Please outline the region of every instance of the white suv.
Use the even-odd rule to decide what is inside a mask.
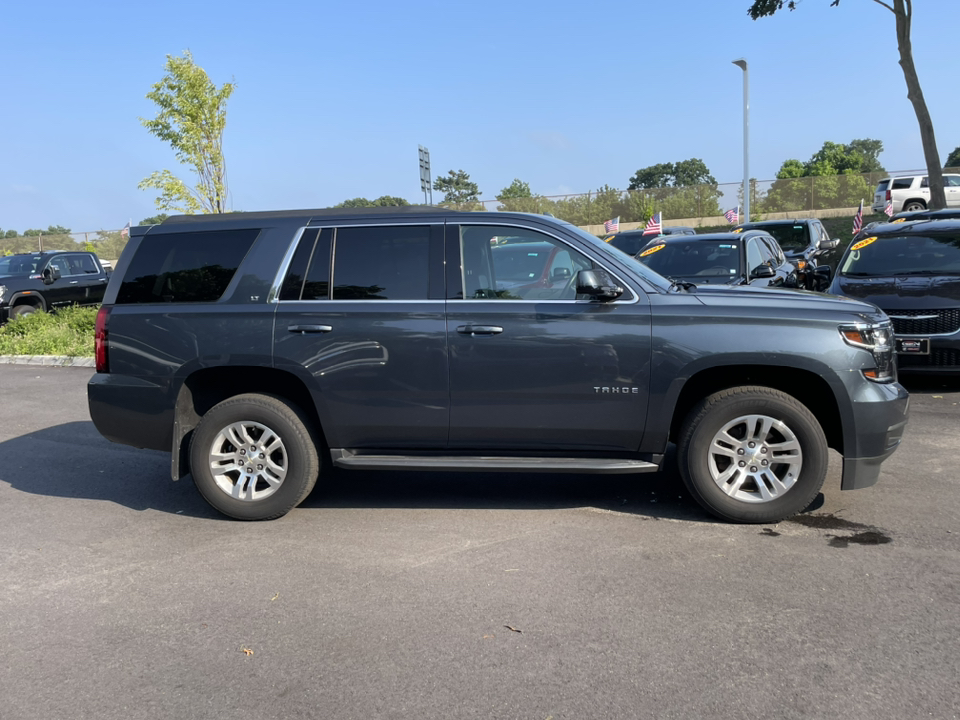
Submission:
[[[887,202],[891,201],[893,212],[926,210],[930,199],[930,193],[927,176],[916,175],[881,179],[877,185],[872,206],[873,212],[883,212]],[[943,176],[947,207],[960,207],[960,174],[944,174]]]

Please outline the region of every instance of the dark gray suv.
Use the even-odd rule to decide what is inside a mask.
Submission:
[[[96,325],[97,373],[88,386],[90,413],[101,434],[118,443],[171,451],[173,478],[190,473],[203,496],[221,512],[238,519],[276,519],[299,504],[329,468],[639,473],[658,471],[669,442],[676,443],[681,474],[692,495],[711,513],[734,522],[773,522],[806,509],[822,487],[829,446],[843,454],[842,489],[862,488],[877,482],[881,462],[897,448],[907,419],[908,394],[897,382],[892,332],[886,315],[867,303],[793,291],[674,283],[570,224],[545,216],[505,213],[461,213],[435,208],[414,207],[250,213],[169,218],[160,225],[135,228],[113,275]]]

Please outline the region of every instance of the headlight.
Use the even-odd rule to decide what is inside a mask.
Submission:
[[[889,320],[880,323],[870,324],[840,325],[839,330],[847,344],[865,349],[871,352],[875,363],[875,368],[863,370],[863,374],[871,381],[886,383],[896,381],[896,368],[894,344],[894,334]]]

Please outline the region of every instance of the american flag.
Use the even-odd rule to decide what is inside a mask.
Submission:
[[[863,200],[861,199],[857,213],[854,219],[853,224],[852,232],[855,236],[862,228],[863,206]]]
[[[884,208],[884,212],[888,217],[892,217],[894,213],[891,200],[887,200]]]
[[[129,220],[125,227],[120,230],[121,237],[125,237],[129,238],[129,233],[131,225],[131,223]]]
[[[606,221],[604,224],[605,231],[609,233],[614,232],[619,232],[619,216],[611,220]]]
[[[649,220],[644,229],[643,235],[650,234],[660,234],[662,230],[661,219],[661,213],[657,211]]]
[[[729,210],[724,213],[724,216],[730,224],[738,225],[739,219],[739,206],[737,206]]]

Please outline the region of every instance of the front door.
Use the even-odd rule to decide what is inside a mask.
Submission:
[[[448,267],[456,268],[448,277],[447,332],[450,348],[450,448],[463,450],[504,449],[535,451],[633,451],[639,447],[647,405],[651,348],[650,314],[645,295],[627,292],[620,301],[604,303],[576,297],[577,271],[603,267],[565,239],[523,227],[467,224],[447,227]],[[461,263],[449,262],[459,256]]]
[[[446,444],[449,418],[449,394],[443,290],[443,230],[440,224],[348,227],[306,228],[281,289],[275,323],[275,365],[309,377],[330,447],[351,449],[372,448],[442,449]]]

